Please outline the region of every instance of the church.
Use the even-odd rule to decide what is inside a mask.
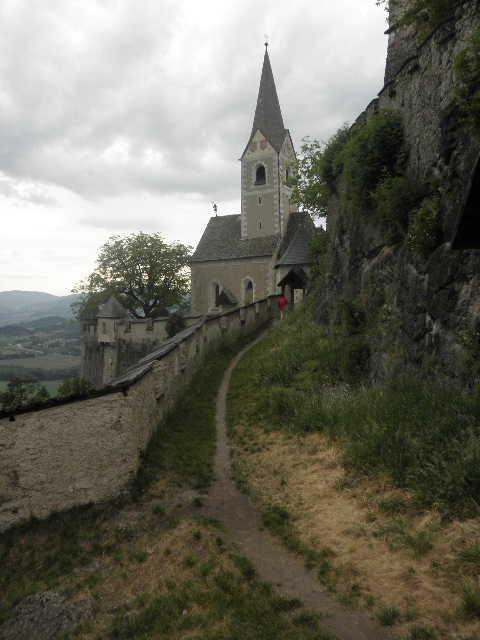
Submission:
[[[190,262],[191,274],[191,315],[204,315],[217,312],[230,307],[246,305],[269,296],[284,292],[291,303],[302,299],[308,281],[307,246],[316,231],[309,213],[295,211],[290,201],[291,189],[286,183],[296,156],[289,131],[285,128],[266,44],[257,103],[251,132],[241,158],[241,214],[211,217]]]

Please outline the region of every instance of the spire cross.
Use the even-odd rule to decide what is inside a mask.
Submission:
[[[264,34],[265,40],[266,38],[265,45],[266,49],[267,49],[269,45],[268,40],[268,35],[266,34]]]

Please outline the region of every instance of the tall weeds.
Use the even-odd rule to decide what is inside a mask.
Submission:
[[[395,374],[380,388],[371,385],[369,379],[352,369],[350,345],[333,333],[315,324],[308,313],[304,310],[290,314],[287,320],[276,325],[272,334],[262,346],[249,355],[245,368],[249,373],[250,397],[256,401],[256,409],[268,423],[278,427],[307,431],[322,431],[333,441],[339,442],[343,447],[347,464],[365,475],[384,477],[398,486],[410,490],[420,505],[440,508],[446,514],[464,516],[478,514],[480,501],[480,391],[468,394],[453,382],[438,383],[407,369]]]

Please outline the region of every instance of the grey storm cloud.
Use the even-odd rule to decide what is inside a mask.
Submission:
[[[269,35],[269,53],[284,120],[298,153],[304,136],[326,142],[345,121],[353,122],[382,87],[386,47],[384,12],[371,0],[338,0],[326,2],[279,0],[87,0],[1,0],[0,5],[0,203],[2,214],[2,244],[0,290],[19,287],[67,294],[74,283],[91,271],[99,248],[111,235],[160,230],[168,242],[197,243],[217,203],[219,216],[240,212],[240,158],[251,132],[263,60],[265,35]]]
[[[360,0],[336,3],[339,9],[357,6],[357,23],[351,32],[347,23],[337,24],[342,11],[314,8],[305,0],[293,3],[264,2],[261,6],[251,0],[228,3],[222,14],[219,2],[204,2],[203,11],[212,13],[212,27],[193,0],[169,0],[134,2],[52,0],[47,3],[33,3],[22,0],[5,0],[0,7],[0,171],[15,180],[30,179],[63,187],[90,199],[122,194],[137,189],[163,193],[209,191],[226,166],[241,154],[253,117],[263,54],[263,32],[252,28],[252,19],[272,29],[271,57],[286,124],[296,136],[312,135],[316,138],[323,126],[339,128],[358,104],[365,106],[373,96],[365,94],[371,87],[352,69],[359,64],[375,67],[362,39]],[[365,52],[360,58],[354,48],[362,46]],[[215,154],[216,166],[208,160]],[[222,192],[234,193],[223,185]]]

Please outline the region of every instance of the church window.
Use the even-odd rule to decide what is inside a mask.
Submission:
[[[292,185],[289,185],[288,182],[289,178],[290,180],[291,174],[289,166],[288,168],[287,166],[285,174],[286,186],[291,188]]]
[[[254,185],[257,186],[266,184],[266,173],[265,166],[263,165],[259,165],[256,170],[256,177]]]
[[[259,229],[262,229],[262,221],[259,221]]]
[[[258,204],[261,205],[262,203],[262,199],[260,195],[258,198]]]
[[[212,283],[211,294],[212,298],[210,304],[214,307],[218,307],[219,303],[220,287],[218,283]]]
[[[106,324],[104,321],[102,324],[102,331],[104,335],[106,332]]]
[[[244,282],[244,304],[246,305],[252,303],[254,298],[254,293],[253,282],[249,279]]]

